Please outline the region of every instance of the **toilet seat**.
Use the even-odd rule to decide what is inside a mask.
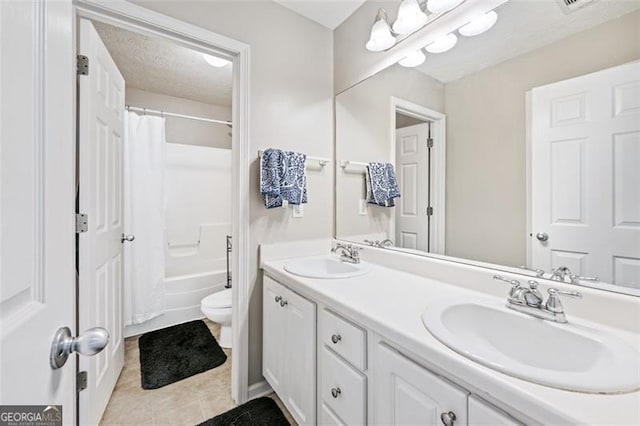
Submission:
[[[215,309],[227,308],[231,308],[232,304],[232,289],[225,289],[225,290],[212,294],[202,299],[201,304],[202,308]]]

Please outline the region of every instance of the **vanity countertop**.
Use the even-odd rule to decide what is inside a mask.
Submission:
[[[263,269],[270,276],[300,294],[330,307],[363,326],[370,329],[424,362],[425,366],[452,379],[472,392],[499,406],[503,405],[527,415],[540,424],[621,424],[640,425],[640,391],[622,394],[604,395],[580,393],[551,388],[515,378],[490,369],[468,359],[448,348],[434,337],[423,325],[421,318],[423,312],[429,303],[445,297],[473,298],[477,296],[498,298],[443,282],[369,263],[370,270],[368,274],[346,279],[314,279],[295,276],[285,271],[284,266],[289,260],[264,261]],[[572,318],[568,309],[569,321],[609,331],[629,342],[636,348],[640,348],[640,336],[630,332],[594,324],[579,318]],[[640,362],[637,370],[628,373],[640,375]]]

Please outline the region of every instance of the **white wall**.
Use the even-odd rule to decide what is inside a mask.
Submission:
[[[125,101],[127,105],[201,117],[231,121],[231,107],[208,104],[147,91],[127,86],[125,92]],[[225,125],[166,116],[165,118],[166,126],[165,130],[167,142],[177,144],[198,145],[231,149],[231,129]]]
[[[166,168],[165,175],[166,185],[165,224],[165,260],[167,277],[204,272],[223,268],[226,255],[226,237],[231,231],[231,150],[215,148],[167,143],[166,149]]]
[[[336,156],[338,161],[347,160],[362,162],[392,162],[394,147],[390,138],[392,127],[390,102],[392,97],[400,98],[433,110],[443,112],[445,107],[444,85],[421,72],[396,65],[388,68],[363,82],[336,96]],[[347,172],[339,166],[337,170],[336,201],[336,235],[341,238],[354,239],[358,236],[380,233],[386,235],[382,239],[388,238],[395,239],[395,235],[390,235],[394,209],[368,205],[366,217],[359,214],[358,201],[364,197],[364,179],[361,173]]]
[[[640,12],[635,12],[585,31],[446,85],[447,141],[446,241],[447,255],[518,267],[526,263],[526,244],[525,121],[525,92],[535,87],[567,79],[640,59]]]
[[[271,146],[305,152],[309,155],[333,157],[333,68],[332,31],[274,3],[265,1],[153,1],[135,0],[139,5],[227,36],[249,44],[251,48],[250,115],[250,131],[251,151],[256,154],[251,161],[252,194],[250,210],[250,238],[251,256],[248,260],[253,273],[250,279],[251,293],[249,328],[249,384],[262,381],[262,279],[258,269],[258,246],[262,243],[311,238],[326,238],[332,236],[333,210],[333,174],[330,166],[321,172],[310,172],[308,178],[309,203],[304,207],[305,218],[292,219],[290,209],[265,209],[258,191],[259,176],[257,150]]]

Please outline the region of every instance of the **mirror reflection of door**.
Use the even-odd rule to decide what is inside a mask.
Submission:
[[[640,63],[635,62],[533,89],[532,96],[532,204],[531,267],[548,271],[563,266],[588,281],[593,277],[605,282],[640,288],[640,123],[636,117],[640,92]]]
[[[423,120],[399,113],[396,113],[396,164],[398,184],[402,196],[395,217],[395,245],[398,247],[429,252],[430,248],[430,171],[430,124]]]

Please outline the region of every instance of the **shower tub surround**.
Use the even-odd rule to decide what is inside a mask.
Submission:
[[[231,150],[171,143],[167,143],[166,147],[165,256],[164,286],[165,306],[163,314],[144,323],[127,326],[124,333],[126,337],[205,317],[200,310],[200,301],[210,294],[223,290],[227,283],[226,254],[226,236],[231,234]]]
[[[495,270],[387,250],[364,247],[361,253],[362,264],[371,269],[367,274],[345,279],[311,279],[289,274],[284,266],[293,259],[309,256],[328,255],[334,241],[322,240],[261,246],[261,265],[265,275],[265,309],[272,300],[267,297],[284,294],[295,313],[305,303],[313,305],[316,315],[309,314],[309,338],[315,354],[317,384],[308,392],[280,388],[280,398],[295,401],[293,415],[310,417],[308,423],[335,421],[375,424],[388,422],[394,408],[388,403],[391,384],[383,385],[389,377],[396,377],[396,390],[417,398],[430,391],[434,393],[433,409],[438,422],[450,420],[450,410],[458,416],[454,424],[640,424],[640,390],[615,394],[583,393],[558,389],[519,379],[483,366],[451,350],[432,335],[420,319],[427,305],[444,299],[475,300],[490,299],[503,307],[510,288],[493,280]],[[640,298],[541,280],[541,286],[581,291],[583,300],[562,299],[570,325],[604,330],[638,350],[640,346]],[[268,380],[274,370],[269,352],[272,348],[265,346],[263,371]],[[432,381],[429,390],[419,389],[421,377],[429,377]],[[270,318],[263,318],[265,334],[271,326]],[[523,277],[501,272],[505,276],[523,281]],[[630,375],[640,376],[640,362],[636,371],[629,371]],[[342,339],[330,335],[339,328]],[[295,362],[290,362],[283,374],[296,366]],[[301,349],[307,342],[296,342]],[[295,407],[303,407],[297,414]]]

